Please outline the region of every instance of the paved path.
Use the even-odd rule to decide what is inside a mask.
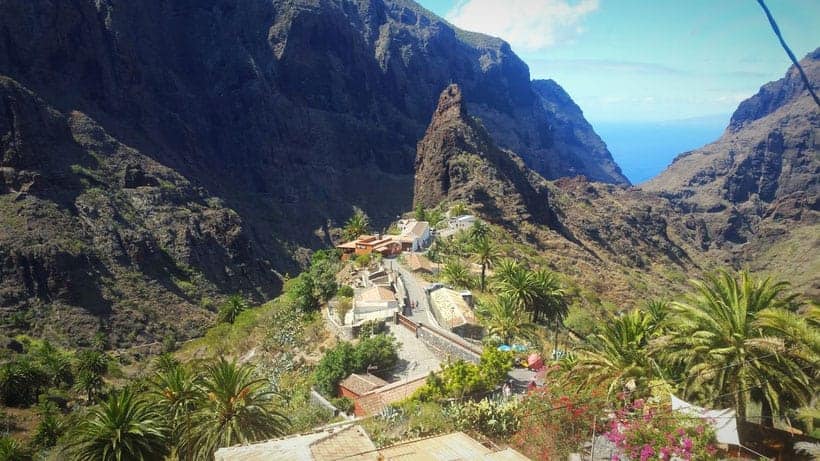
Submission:
[[[417,306],[408,317],[413,321],[417,323],[422,323],[427,326],[438,327],[437,323],[430,312],[430,308],[422,286],[413,274],[396,261],[392,260],[387,263],[402,276],[401,277],[408,294],[409,300],[415,302]]]
[[[420,375],[425,375],[432,371],[437,371],[440,367],[440,361],[427,346],[410,331],[402,325],[398,325],[392,322],[388,322],[387,325],[390,332],[397,338],[400,345],[398,352],[400,363],[399,367],[392,373],[394,380],[404,379],[410,377],[416,377]]]

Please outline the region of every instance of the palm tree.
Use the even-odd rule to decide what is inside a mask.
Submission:
[[[706,277],[704,281],[692,281],[693,290],[683,301],[671,303],[672,312],[667,319],[668,333],[657,341],[656,350],[662,351],[669,362],[686,366],[686,394],[692,396],[701,395],[706,403],[717,405],[734,405],[739,420],[745,420],[747,403],[755,395],[770,412],[779,410],[781,402],[787,398],[797,403],[807,403],[812,394],[814,381],[807,372],[807,368],[813,368],[812,373],[817,371],[817,331],[793,314],[795,296],[786,294],[787,284],[783,282],[774,283],[768,278],[760,280],[752,278],[746,270],[737,274],[720,271]]]
[[[537,333],[537,326],[529,321],[529,315],[511,297],[502,295],[488,302],[479,305],[478,313],[482,318],[489,334],[498,336],[504,344],[511,344],[517,338],[528,340],[533,339]]]
[[[532,273],[531,277],[536,288],[536,292],[533,304],[531,308],[534,323],[551,323],[556,330],[566,315],[568,310],[568,306],[565,299],[565,292],[557,275],[553,272],[544,269],[540,269]]]
[[[473,283],[473,278],[468,267],[458,259],[453,258],[449,260],[441,271],[441,277],[445,282],[457,287],[470,288]]]
[[[506,258],[499,261],[495,264],[494,277],[495,280],[500,283],[500,282],[509,278],[515,272],[522,270],[522,268],[519,262],[510,258]]]
[[[109,398],[90,412],[71,433],[66,448],[71,458],[81,461],[115,461],[161,459],[169,452],[168,441],[169,430],[156,406],[139,397],[132,389],[127,388],[110,394]]]
[[[218,448],[239,443],[248,443],[283,434],[288,424],[287,417],[272,409],[272,398],[274,393],[270,390],[266,380],[254,377],[254,369],[247,364],[242,365],[220,358],[219,361],[206,367],[202,382],[202,393],[197,404],[197,409],[191,416],[191,426],[184,442],[184,450],[194,454],[195,459],[213,459],[213,454]]]
[[[352,240],[357,238],[362,235],[367,233],[369,228],[369,218],[364,212],[364,211],[358,208],[354,208],[354,213],[345,224],[343,230],[344,238],[347,240]]]
[[[485,237],[475,241],[472,246],[473,257],[473,261],[481,265],[480,285],[480,289],[483,293],[485,291],[486,269],[492,266],[500,256],[500,252],[496,245],[492,243],[490,239]]]
[[[222,305],[219,310],[218,316],[220,322],[229,323],[233,324],[239,314],[240,314],[248,308],[247,302],[238,293],[230,296]]]
[[[582,381],[586,386],[606,386],[609,395],[626,387],[633,387],[640,394],[646,392],[648,382],[657,375],[657,368],[646,349],[653,332],[652,317],[638,310],[633,310],[620,316],[616,316],[601,325],[597,333],[588,337],[575,354],[575,364],[568,374],[571,378]]]
[[[519,306],[528,311],[533,311],[533,306],[539,295],[539,288],[532,273],[518,263],[512,264],[502,261],[499,265],[496,272],[495,283],[496,290],[499,295],[507,296],[514,300]]]
[[[469,234],[471,239],[474,241],[489,237],[491,230],[489,226],[483,221],[477,220],[470,229]]]
[[[185,453],[185,448],[179,442],[191,428],[191,414],[194,410],[197,402],[201,398],[202,392],[200,386],[200,377],[178,364],[169,364],[163,369],[157,371],[151,380],[149,394],[171,424],[173,430],[170,438],[172,443],[177,449],[177,455],[182,459],[189,459],[192,453]]]
[[[0,439],[0,459],[7,461],[28,461],[32,459],[32,456],[28,449],[16,440],[8,436],[2,436]]]

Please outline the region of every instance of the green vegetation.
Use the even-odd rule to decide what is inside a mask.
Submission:
[[[398,346],[394,337],[386,334],[377,334],[370,336],[364,337],[355,345],[349,342],[342,342],[332,349],[328,350],[322,358],[317,367],[314,375],[317,390],[328,396],[336,396],[338,383],[352,373],[374,372],[374,374],[383,374],[391,370],[398,361]]]
[[[462,399],[466,396],[485,393],[496,388],[506,379],[507,372],[513,367],[513,353],[499,351],[491,347],[486,347],[482,355],[479,364],[458,360],[443,366],[441,372],[437,374],[430,374],[426,383],[414,393],[413,398],[422,401],[436,401],[453,398]]]
[[[362,209],[354,207],[354,212],[345,224],[343,228],[343,238],[347,240],[354,240],[360,236],[368,233],[369,229],[369,219]]]
[[[248,308],[248,303],[238,294],[234,294],[229,297],[221,306],[218,313],[218,318],[220,322],[232,323],[236,320],[237,316]]]

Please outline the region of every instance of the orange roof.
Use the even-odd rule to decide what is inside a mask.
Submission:
[[[362,395],[357,399],[357,403],[367,416],[378,413],[388,405],[405,399],[411,396],[415,391],[426,383],[426,374],[418,377],[392,383],[368,392]]]
[[[412,271],[425,270],[431,272],[433,271],[433,263],[427,258],[421,255],[411,253],[407,258],[407,263],[409,267]]]
[[[362,375],[353,373],[342,381],[339,385],[359,395],[364,394],[374,389],[387,385],[388,383],[380,378],[370,374]]]
[[[358,300],[367,302],[390,301],[395,301],[396,297],[394,292],[384,287],[379,286],[375,286],[360,292],[356,298]]]

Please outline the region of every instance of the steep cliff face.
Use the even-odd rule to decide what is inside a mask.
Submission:
[[[458,85],[453,84],[448,86],[442,93],[424,138],[418,143],[414,195],[415,202],[431,208],[445,201],[461,201],[473,204],[480,215],[489,220],[514,226],[522,222],[544,225],[555,228],[558,223],[549,205],[548,195],[544,180],[525,166],[522,160],[513,153],[499,149],[479,121],[468,114],[462,93]]]
[[[697,239],[697,229],[687,229],[682,215],[674,210],[667,199],[657,195],[615,185],[592,182],[582,177],[548,181],[530,169],[513,153],[497,147],[479,120],[469,114],[467,98],[457,85],[450,85],[442,93],[424,138],[418,143],[414,196],[416,202],[430,208],[444,202],[459,201],[469,203],[477,214],[487,221],[504,226],[513,238],[523,240],[533,249],[546,252],[553,267],[566,274],[573,274],[576,282],[609,299],[626,302],[634,301],[635,283],[669,286],[668,274],[697,272],[699,251],[693,244]]]
[[[583,175],[595,181],[612,182],[600,178],[624,178],[621,170],[611,159],[611,154],[603,141],[584,117],[582,111],[561,86],[552,80],[533,80],[532,85],[547,116],[547,123],[555,144],[554,149],[556,153],[551,161],[559,164],[562,171],[573,172],[577,175]],[[613,181],[625,185],[627,181]],[[573,176],[566,174],[562,176]]]
[[[0,150],[2,157],[0,188],[0,312],[15,323],[27,324],[33,332],[80,342],[87,341],[100,330],[116,345],[157,340],[173,330],[181,338],[201,332],[210,321],[212,305],[203,301],[221,291],[240,291],[270,297],[281,284],[267,261],[259,259],[238,215],[178,174],[112,138],[101,126],[81,112],[59,113],[12,79],[0,77],[0,100],[3,104],[0,120]]]
[[[681,154],[666,171],[642,186],[643,190],[657,192],[671,200],[679,210],[689,215],[701,230],[701,245],[704,251],[728,251],[727,259],[741,265],[750,265],[755,269],[775,271],[782,277],[789,277],[813,293],[820,291],[820,282],[816,276],[820,265],[818,233],[820,178],[820,111],[804,87],[796,68],[792,67],[781,80],[765,84],[756,95],[740,104],[723,136],[717,141],[697,150]],[[815,87],[820,81],[820,48],[802,60],[801,64]]]
[[[261,299],[277,291],[276,272],[294,272],[305,253],[299,249],[328,244],[328,226],[346,219],[354,205],[365,209],[378,225],[411,207],[415,153],[439,94],[451,82],[459,83],[472,114],[481,118],[491,142],[512,151],[547,178],[580,173],[601,181],[627,183],[612,161],[595,151],[591,162],[550,127],[564,101],[556,101],[552,113],[531,84],[527,67],[502,40],[459,30],[408,0],[230,0],[135,2],[120,0],[10,0],[0,2],[0,74],[3,78],[0,124],[2,154],[0,192],[1,245],[0,314],[5,318],[25,316],[35,329],[55,328],[55,336],[72,337],[67,330],[107,331],[122,343],[154,340],[172,327],[165,319],[180,318],[201,325],[209,315],[201,299],[236,291]],[[161,321],[141,322],[143,314]]]

